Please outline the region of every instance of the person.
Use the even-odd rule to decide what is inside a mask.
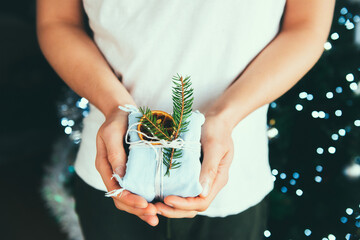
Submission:
[[[266,115],[269,104],[294,86],[317,61],[323,52],[323,45],[329,35],[335,0],[231,0],[227,1],[141,0],[37,0],[37,33],[41,49],[52,66],[64,81],[76,92],[90,101],[90,115],[85,118],[81,144],[75,164],[77,176],[75,191],[76,206],[85,239],[251,239],[261,239],[266,226],[266,197],[273,188],[273,181],[268,161]],[[127,113],[119,110],[118,106],[128,104],[171,112],[171,77],[177,73],[191,75],[194,89],[194,108],[205,114],[205,122],[202,127],[201,140],[203,159],[200,176],[203,191],[198,197],[186,198],[167,196],[163,202],[149,203],[143,198],[126,190],[119,196],[106,200],[103,192],[121,188],[111,176],[113,172],[123,176],[126,170],[126,153],[124,149],[124,138],[127,128]],[[94,38],[85,33],[83,19],[84,13],[88,18]]]

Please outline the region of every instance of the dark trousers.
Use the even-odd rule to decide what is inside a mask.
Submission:
[[[195,218],[171,219],[159,215],[159,223],[155,228],[149,225],[136,216],[123,211],[118,210],[114,205],[112,199],[104,197],[104,192],[95,189],[84,182],[81,178],[76,175],[74,183],[74,195],[76,203],[76,211],[78,215],[83,233],[86,240],[130,240],[143,239],[150,240],[154,239],[165,240],[173,239],[185,240],[202,239],[207,240],[215,239],[228,240],[232,239],[241,240],[259,240],[263,239],[263,235],[266,228],[267,212],[267,197],[258,204],[237,215],[231,215],[223,218],[219,217],[196,216]]]

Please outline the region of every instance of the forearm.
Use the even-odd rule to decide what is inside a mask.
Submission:
[[[48,61],[63,80],[76,92],[81,96],[85,97],[93,104],[102,111],[104,115],[107,115],[116,109],[119,104],[134,104],[132,97],[117,78],[91,38],[86,33],[82,27],[74,24],[63,22],[55,22],[51,23],[38,25],[38,36],[40,45],[43,52]]]
[[[206,114],[208,116],[215,116],[222,119],[230,127],[235,127],[239,122],[256,109],[264,105],[273,101],[282,95],[298,82],[313,66],[320,57],[323,51],[323,45],[327,38],[330,30],[335,2],[334,0],[288,0],[286,3],[283,25],[280,32],[254,59],[247,67],[240,76],[214,103]]]
[[[251,63],[241,75],[224,93],[215,103],[207,114],[217,114],[233,127],[245,117],[256,109],[278,98],[287,91],[301,79],[304,75],[316,62],[322,54],[324,39],[320,37],[312,30],[304,27],[305,28],[296,28],[282,31]]]
[[[280,96],[293,86],[314,64],[319,57],[322,51],[322,47],[320,43],[314,44],[312,37],[305,31],[297,31],[296,30],[282,32],[255,58],[242,74],[224,93],[215,103],[207,114],[218,114],[233,127],[250,113],[261,106],[274,100]]]

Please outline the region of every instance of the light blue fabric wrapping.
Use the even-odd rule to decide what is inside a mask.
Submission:
[[[193,142],[198,142],[199,148],[186,148],[182,150],[183,154],[181,158],[175,160],[182,162],[179,168],[170,170],[170,176],[164,176],[167,167],[161,162],[162,167],[163,185],[163,197],[171,195],[175,195],[183,197],[194,197],[198,195],[202,192],[202,187],[199,182],[199,178],[201,167],[200,158],[201,150],[200,145],[201,127],[205,120],[205,116],[198,111],[194,111],[188,118],[189,123],[187,132],[181,133],[179,137],[183,139],[186,143]],[[149,202],[161,196],[156,196],[155,181],[157,166],[156,154],[154,150],[151,146],[133,146],[130,149],[124,177],[121,180],[117,175],[116,177],[121,187],[143,197]],[[129,127],[138,121],[142,114],[133,110],[128,117]],[[129,132],[130,142],[135,142],[140,140],[137,132]],[[161,147],[153,145],[160,154],[161,154]],[[131,128],[136,129],[137,125]]]

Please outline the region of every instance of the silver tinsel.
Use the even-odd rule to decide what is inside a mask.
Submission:
[[[59,224],[63,232],[67,233],[69,240],[83,240],[84,238],[80,226],[78,217],[75,211],[75,203],[69,184],[74,173],[74,169],[73,165],[81,138],[82,122],[83,117],[87,116],[89,110],[88,106],[88,102],[85,98],[81,98],[68,88],[65,88],[64,97],[58,104],[58,111],[60,124],[64,130],[65,134],[59,137],[53,147],[52,155],[49,164],[45,168],[45,172],[42,183],[41,194],[47,206]]]
[[[79,223],[78,217],[75,211],[75,202],[67,185],[73,173],[73,167],[71,164],[73,161],[75,149],[74,147],[74,143],[66,137],[61,137],[55,144],[49,165],[45,167],[45,174],[43,178],[41,194],[44,200],[64,232],[67,233],[70,240],[84,240]]]

